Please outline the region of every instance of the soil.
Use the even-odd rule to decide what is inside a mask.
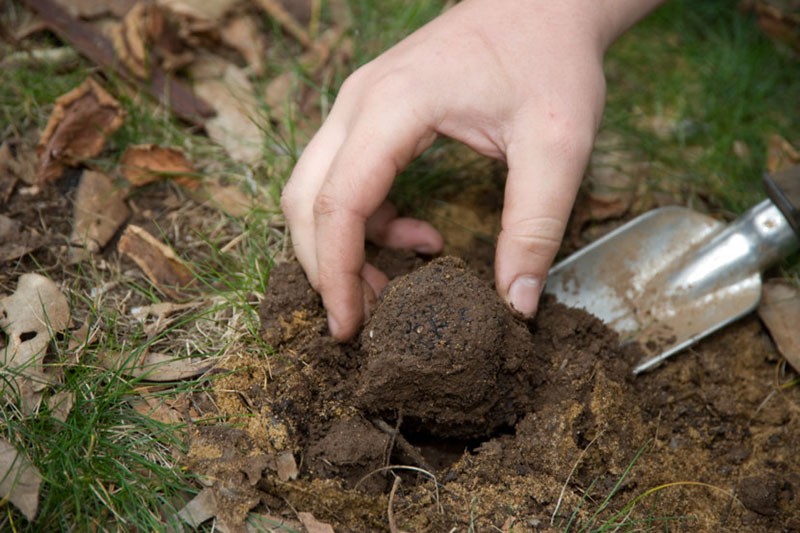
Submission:
[[[411,255],[385,253],[377,260],[404,266],[407,272],[391,282],[357,340],[339,345],[327,337],[324,310],[296,262],[275,265],[261,309],[264,339],[274,348],[272,379],[261,396],[262,414],[282,427],[280,443],[267,435],[258,445],[264,454],[289,449],[301,464],[298,480],[282,482],[269,472],[253,483],[263,501],[283,502],[308,511],[342,531],[404,530],[409,531],[532,531],[614,527],[624,521],[628,527],[685,531],[800,531],[800,460],[795,447],[800,438],[800,389],[778,380],[783,365],[769,337],[755,318],[746,319],[646,375],[635,377],[630,373],[641,354],[620,347],[616,335],[592,316],[545,298],[536,319],[527,323],[510,314],[491,286],[460,259],[446,257],[425,263]]]
[[[359,336],[350,343],[336,343],[329,337],[322,303],[296,263],[279,263],[271,270],[268,288],[261,301],[261,335],[266,346],[260,357],[231,359],[227,370],[215,372],[211,393],[192,397],[192,408],[201,413],[190,426],[189,451],[183,463],[215,490],[222,522],[239,525],[250,510],[294,517],[294,510],[310,512],[339,531],[551,531],[610,528],[624,522],[627,529],[689,531],[800,531],[800,386],[755,316],[730,326],[651,373],[634,377],[630,371],[640,359],[636,351],[620,347],[616,335],[587,313],[544,299],[535,321],[521,322],[498,300],[491,283],[491,241],[476,239],[451,252],[459,256],[429,260],[409,253],[371,250],[370,260],[394,278]],[[35,257],[36,265],[48,272],[61,271],[70,225],[70,177],[31,200],[16,194],[4,206],[5,214],[33,229],[44,240]],[[135,197],[134,222],[159,228],[187,201],[165,185]],[[17,273],[34,265],[28,257],[2,273],[2,289],[11,290]],[[279,467],[286,454],[296,462],[296,470]],[[113,262],[113,242],[105,255]]]

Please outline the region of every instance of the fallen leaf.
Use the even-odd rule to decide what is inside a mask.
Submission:
[[[37,514],[40,488],[42,477],[37,468],[22,454],[4,439],[0,439],[0,497],[9,501],[22,512],[29,522],[33,521]]]
[[[800,163],[800,152],[790,143],[779,135],[773,134],[768,141],[766,170],[770,173],[774,173],[794,165]]]
[[[50,397],[47,401],[47,406],[51,416],[56,419],[64,423],[72,409],[74,402],[74,394],[70,391],[61,391]]]
[[[162,397],[158,398],[149,394],[143,394],[138,398],[131,400],[131,404],[136,411],[142,415],[161,423],[173,425],[182,424],[184,420],[180,413],[170,405],[170,401]]]
[[[113,27],[111,31],[111,41],[118,60],[127,67],[130,72],[140,79],[148,79],[150,72],[150,59],[148,53],[148,31],[152,10],[157,7],[147,2],[137,2],[124,17],[121,23]]]
[[[17,181],[21,181],[28,185],[34,185],[36,182],[36,169],[37,161],[36,150],[27,143],[19,139],[8,139],[0,145],[0,202],[11,191],[5,192],[9,185],[2,185]]]
[[[85,170],[82,174],[76,193],[74,205],[74,216],[72,234],[70,240],[71,244],[78,247],[70,249],[70,259],[73,263],[87,259],[102,249],[114,235],[130,215],[130,211],[125,201],[126,191],[120,187],[116,187],[109,177],[97,171]]]
[[[277,474],[280,480],[285,482],[286,481],[297,479],[298,473],[298,468],[293,453],[289,450],[277,454],[276,461],[276,468]]]
[[[131,309],[131,315],[144,324],[144,331],[148,339],[152,339],[166,328],[174,322],[169,317],[181,311],[197,307],[203,303],[202,301],[187,302],[189,303],[180,304],[169,302],[162,302],[146,306],[136,307]],[[155,318],[155,321],[147,322],[151,317]]]
[[[217,58],[206,57],[193,64],[190,70],[195,81],[194,88],[197,95],[211,104],[217,114],[205,122],[205,128],[210,138],[223,147],[232,159],[249,164],[254,164],[261,160],[264,147],[264,132],[257,126],[260,114],[255,101],[253,87],[243,70],[233,64]],[[221,72],[219,75],[205,77],[204,72]]]
[[[194,18],[216,21],[222,20],[241,0],[157,0],[157,4],[167,8],[177,14]]]
[[[331,525],[317,520],[311,513],[305,512],[299,512],[298,516],[303,525],[306,529],[308,533],[335,533]]]
[[[120,17],[125,15],[137,0],[56,0],[56,2],[69,12],[73,17],[84,19],[92,19],[110,15]]]
[[[213,488],[205,488],[199,493],[177,513],[177,517],[187,524],[189,527],[198,528],[201,524],[214,517],[217,512],[217,504]]]
[[[19,222],[4,215],[0,215],[0,263],[17,259],[37,249],[45,244],[46,240],[33,230],[24,229]]]
[[[182,151],[176,148],[158,146],[150,144],[128,146],[120,161],[121,172],[124,178],[134,186],[142,186],[164,178],[169,177],[181,185],[191,190],[199,188],[199,180],[194,176],[195,170]]]
[[[42,360],[53,335],[66,329],[69,321],[69,306],[66,298],[55,283],[40,274],[27,273],[20,276],[16,291],[11,295],[0,299],[0,328],[6,333],[7,345],[3,350],[2,365],[15,371],[10,379],[16,383],[14,388],[20,395],[20,408],[25,415],[35,412],[41,398],[41,392],[51,380],[51,376],[46,374],[42,365]]]
[[[59,178],[66,166],[74,166],[87,159],[97,156],[102,150],[108,137],[121,126],[124,120],[124,111],[119,103],[97,83],[88,77],[83,84],[58,98],[38,145],[39,164],[36,178],[41,183],[51,182]]]
[[[251,73],[258,75],[263,73],[265,52],[268,47],[265,36],[260,30],[252,16],[240,15],[231,19],[220,28],[220,37],[223,43],[237,51],[245,60]]]
[[[158,240],[141,227],[130,224],[125,230],[121,237],[117,247],[120,254],[126,255],[134,261],[145,274],[152,283],[168,296],[177,299],[181,296],[182,290],[194,282],[195,278],[191,272],[186,266],[168,246]]]
[[[303,526],[300,522],[266,514],[250,513],[246,521],[247,532],[250,533],[264,532],[277,533],[284,531],[288,533],[300,531]]]
[[[234,185],[223,185],[218,180],[210,179],[203,182],[202,186],[198,190],[188,192],[193,200],[201,204],[209,205],[232,217],[241,217],[247,214],[255,207],[261,204],[252,197],[242,192],[240,188]]]
[[[176,357],[172,355],[148,352],[137,357],[132,357],[130,353],[107,353],[100,357],[100,363],[104,368],[121,372],[127,376],[157,382],[177,381],[196,377],[203,374],[212,368],[217,360],[212,358]]]
[[[770,280],[764,283],[762,290],[762,300],[758,308],[759,316],[766,326],[779,351],[787,361],[796,371],[800,373],[800,330],[797,326],[800,322],[800,288],[793,284],[782,280]]]

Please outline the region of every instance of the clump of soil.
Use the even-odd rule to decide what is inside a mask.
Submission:
[[[268,365],[270,377],[266,382],[220,386],[219,395],[235,392],[246,399],[239,408],[272,430],[252,432],[252,446],[244,451],[227,448],[211,472],[227,498],[242,472],[243,457],[292,453],[299,463],[298,479],[282,480],[267,466],[257,477],[249,473],[241,493],[275,510],[286,504],[333,524],[337,531],[375,531],[393,528],[409,531],[492,530],[522,531],[609,527],[698,531],[800,531],[800,391],[758,321],[752,318],[730,327],[652,373],[634,378],[631,372],[640,354],[620,346],[618,337],[592,316],[545,298],[535,321],[521,322],[506,309],[487,282],[481,281],[460,260],[445,258],[425,264],[407,254],[397,256],[398,271],[412,269],[388,286],[358,339],[338,344],[328,336],[324,309],[295,262],[275,266],[261,308],[263,335],[275,353],[258,365]],[[203,462],[197,459],[192,468],[203,475]],[[202,438],[190,443],[201,452]]]
[[[464,261],[444,257],[390,283],[361,334],[361,349],[365,358],[360,372],[356,394],[357,405],[363,412],[389,415],[403,413],[406,428],[443,437],[479,437],[488,435],[502,426],[511,427],[526,406],[515,400],[520,384],[532,390],[535,386],[535,356],[531,334],[522,322],[510,314],[495,291],[466,268]],[[521,379],[510,379],[516,373]]]

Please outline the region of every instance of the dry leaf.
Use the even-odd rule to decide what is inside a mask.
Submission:
[[[308,533],[334,533],[332,526],[316,519],[311,513],[305,512],[299,512],[298,516],[303,525],[306,529]]]
[[[198,301],[194,301],[183,304],[178,304],[170,302],[163,302],[131,309],[131,315],[144,324],[145,322],[144,331],[149,339],[154,337],[161,332],[173,322],[169,317],[174,314],[184,310],[195,308],[204,302]],[[154,316],[155,320],[151,323],[147,323],[147,319]]]
[[[223,185],[216,180],[210,179],[205,181],[199,189],[195,191],[189,191],[189,194],[197,203],[209,205],[232,217],[240,217],[244,216],[260,203],[250,196],[241,191],[236,185]]]
[[[157,0],[157,4],[166,8],[179,15],[200,19],[204,19],[212,21],[218,21],[224,19],[225,15],[233,9],[242,0]]]
[[[52,417],[64,423],[72,409],[74,401],[74,394],[69,391],[61,391],[50,397],[47,401],[48,410],[49,410]]]
[[[798,326],[800,322],[800,288],[793,284],[780,280],[771,280],[764,283],[762,291],[762,300],[758,309],[759,316],[769,331],[779,351],[796,371],[800,373],[800,330]]]
[[[177,513],[177,517],[193,528],[197,528],[203,523],[217,515],[217,504],[213,489],[209,488],[205,488],[189,502]]]
[[[36,179],[41,183],[50,182],[61,176],[65,166],[74,166],[87,159],[97,156],[102,150],[108,137],[121,126],[124,120],[124,111],[119,103],[97,83],[89,77],[82,85],[58,98],[38,145],[39,165]]]
[[[164,398],[158,398],[148,394],[144,394],[139,398],[133,399],[130,403],[136,411],[142,415],[159,422],[163,424],[169,424],[173,425],[182,424],[184,420],[180,413],[172,407],[169,401]]]
[[[29,185],[36,184],[36,168],[37,160],[35,151],[25,143],[17,139],[10,139],[0,144],[0,206],[8,202],[16,187],[20,181]]]
[[[210,138],[223,147],[232,159],[249,164],[254,164],[261,160],[264,143],[264,132],[258,127],[259,111],[255,101],[253,88],[242,69],[231,63],[227,63],[217,58],[206,58],[198,60],[191,68],[195,81],[194,88],[197,95],[212,105],[217,114],[206,121],[205,128]],[[221,71],[221,76],[201,77],[202,73]]]
[[[28,521],[33,521],[37,513],[40,487],[42,481],[42,477],[37,468],[31,464],[27,457],[19,452],[9,443],[5,439],[0,439],[0,497],[9,501],[22,512]]]
[[[17,289],[13,294],[0,299],[0,328],[6,333],[7,345],[3,348],[2,365],[14,370],[12,377],[15,386],[8,388],[20,394],[20,409],[26,415],[35,412],[41,399],[41,392],[51,380],[51,376],[45,373],[42,361],[53,334],[65,330],[69,322],[69,308],[67,300],[55,283],[42,275],[29,273],[20,276]]]
[[[212,368],[217,361],[213,359],[203,359],[191,357],[177,357],[165,354],[148,352],[142,356],[133,359],[130,353],[107,353],[100,358],[100,364],[106,369],[119,371],[128,376],[156,382],[178,381],[195,377],[203,374]]]
[[[199,182],[194,175],[195,170],[182,151],[176,148],[165,147],[149,144],[128,146],[120,161],[121,171],[124,178],[134,186],[141,186],[156,181],[165,177],[169,177],[181,185],[191,190],[197,189]]]
[[[297,479],[298,473],[298,468],[293,453],[289,450],[282,452],[276,457],[276,468],[277,474],[280,480],[285,482],[286,481]]]
[[[45,239],[33,230],[24,229],[19,222],[4,215],[0,215],[0,263],[17,259],[38,248],[45,244]]]
[[[195,279],[194,275],[169,247],[158,240],[141,227],[130,224],[125,230],[118,244],[118,252],[132,259],[142,270],[152,283],[168,296],[177,299],[181,296],[181,290],[193,283]]]
[[[123,16],[129,11],[137,0],[56,0],[57,5],[58,4],[74,17],[84,19],[92,19],[110,15],[119,17]]]
[[[73,227],[70,243],[78,247],[70,250],[70,259],[74,262],[87,259],[104,247],[130,215],[130,211],[125,201],[126,190],[114,186],[111,178],[99,172],[86,170],[82,174],[75,198]]]
[[[220,37],[223,43],[240,53],[245,60],[251,73],[257,75],[263,73],[265,52],[268,46],[266,39],[252,16],[241,15],[231,19],[220,28]]]
[[[777,134],[773,134],[769,140],[767,150],[767,172],[774,173],[794,165],[800,163],[800,152],[786,140]]]
[[[156,7],[146,2],[137,2],[125,16],[120,24],[113,27],[111,31],[112,44],[117,57],[135,76],[141,79],[149,79],[148,34],[151,12]]]

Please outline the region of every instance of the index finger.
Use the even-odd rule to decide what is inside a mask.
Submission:
[[[436,136],[435,132],[417,119],[415,114],[406,107],[374,112],[362,112],[354,122],[332,163],[315,201],[314,210],[319,291],[328,312],[329,326],[333,337],[346,340],[354,335],[364,317],[364,280],[361,274],[364,263],[365,224],[368,217],[376,211],[386,197],[397,173],[414,157],[431,145]]]

